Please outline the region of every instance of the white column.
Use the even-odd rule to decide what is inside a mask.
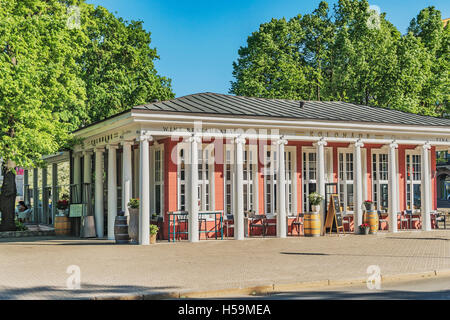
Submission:
[[[48,181],[47,180],[48,170],[46,165],[41,171],[42,175],[42,184],[41,188],[42,196],[42,222],[45,224],[49,223],[48,222],[48,207],[49,203],[48,194],[44,194],[47,192],[47,185]]]
[[[190,159],[189,157],[190,162],[188,168],[188,186],[187,190],[188,198],[188,237],[190,242],[199,242],[198,209],[199,211],[198,204],[198,144],[201,143],[201,138],[197,136],[189,137],[190,147],[189,153]]]
[[[133,142],[131,141],[126,141],[122,143],[123,147],[123,175],[122,179],[123,183],[122,194],[122,209],[127,217],[129,214],[128,207],[128,203],[132,196],[132,184],[133,180],[132,175],[132,151],[131,146],[132,148]]]
[[[109,240],[114,240],[114,228],[115,218],[117,215],[117,168],[116,159],[118,145],[107,145],[108,151],[108,227],[107,234]]]
[[[34,167],[33,172],[33,222],[39,224],[40,222],[40,217],[39,202],[39,198],[38,179],[38,169]]]
[[[362,214],[363,216],[362,205],[363,201],[362,196],[363,196],[362,189],[362,180],[361,157],[361,149],[364,145],[359,139],[354,146],[354,206],[354,229],[356,234],[360,233],[359,232],[359,226],[363,223],[363,219]]]
[[[429,151],[431,148],[430,144],[427,143],[422,146],[421,152],[422,150],[422,166],[421,170],[422,174],[421,179],[422,177],[421,186],[421,204],[422,226],[422,231],[431,231],[431,220],[430,216],[431,206],[431,185],[430,164],[430,160]]]
[[[92,160],[91,162],[92,151],[85,151],[83,152],[84,160],[84,171],[83,175],[84,179],[84,183],[91,183],[92,181],[92,174],[91,176],[92,170]]]
[[[287,144],[287,140],[283,139],[277,140],[278,149],[277,147],[278,160],[277,158],[278,165],[277,198],[277,206],[278,210],[277,217],[277,237],[282,238],[287,238],[286,211],[286,188],[285,165],[285,145]]]
[[[149,236],[150,238],[149,226],[150,228],[150,173],[149,150],[149,142],[153,140],[152,136],[147,132],[143,131],[139,137],[140,147],[140,191],[139,222],[139,245],[149,245],[150,241]]]
[[[58,186],[58,164],[53,162],[52,167],[52,214],[51,212],[52,220],[52,225],[54,225],[55,215],[56,217],[57,206],[57,202],[59,197]]]
[[[103,177],[104,173],[103,166],[103,160],[104,148],[97,148],[95,151],[95,219],[96,233],[98,238],[103,238],[104,234],[104,194]]]
[[[317,185],[317,192],[325,198],[325,147],[328,143],[322,139],[313,145],[317,148],[317,163],[316,167]],[[321,234],[324,232],[323,227],[325,220],[325,199],[320,207],[321,229]]]
[[[244,233],[245,229],[244,223],[243,182],[243,159],[244,147],[246,140],[243,138],[236,138],[235,141],[236,145],[235,152],[235,181],[234,196],[235,206],[236,210],[234,214],[234,225],[235,223],[234,232],[235,240],[244,240],[245,237]]]
[[[398,144],[394,142],[389,145],[390,146],[388,157],[389,168],[388,173],[389,184],[388,185],[389,214],[389,231],[394,233],[398,232],[397,220],[398,206],[398,189],[397,166],[397,162],[396,151]]]
[[[76,193],[71,196],[75,199],[72,200],[76,202],[74,203],[81,203],[81,154],[79,153],[74,153],[73,166],[74,166],[73,175],[73,182],[75,186],[76,184]]]

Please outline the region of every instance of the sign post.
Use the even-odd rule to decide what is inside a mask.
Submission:
[[[344,230],[342,213],[340,208],[339,195],[337,194],[332,194],[330,199],[326,220],[324,224],[323,233],[324,236],[326,232],[327,227],[328,228],[330,229],[329,234],[331,234],[333,226],[333,222],[335,223],[336,227],[336,231],[339,235],[341,230],[342,230],[343,234],[345,234],[345,230]]]

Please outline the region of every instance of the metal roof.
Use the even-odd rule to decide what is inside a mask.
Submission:
[[[425,116],[379,107],[374,107],[338,101],[306,101],[302,108],[299,100],[270,99],[227,95],[207,92],[189,95],[166,101],[162,101],[134,107],[133,110],[148,110],[156,112],[166,112],[189,113],[216,115],[243,116],[270,117],[309,120],[315,120],[363,122],[408,125],[433,126],[443,126],[450,127],[450,119]]]

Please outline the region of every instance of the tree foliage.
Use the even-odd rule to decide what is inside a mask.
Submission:
[[[449,27],[444,28],[440,12],[433,7],[424,8],[412,21],[407,33],[403,35],[387,20],[384,13],[378,13],[371,8],[366,0],[339,0],[331,13],[326,2],[321,2],[316,10],[309,14],[296,16],[289,20],[284,19],[274,19],[264,24],[248,38],[246,47],[240,47],[238,60],[233,63],[233,75],[235,79],[231,84],[230,93],[241,95],[260,97],[314,100],[341,100],[360,104],[386,107],[425,115],[442,116],[450,114],[449,95]]]
[[[169,80],[157,74],[153,63],[158,57],[155,49],[150,48],[150,33],[144,30],[141,21],[126,22],[102,8],[87,4],[82,0],[0,0],[0,160],[3,173],[12,172],[14,167],[35,167],[42,164],[42,155],[55,153],[62,148],[71,144],[71,131],[87,124],[100,120],[138,104],[145,103],[155,99],[168,99],[173,97]],[[11,205],[5,206],[2,202],[2,214],[6,214],[6,219],[11,225]],[[73,10],[78,16],[73,16]]]

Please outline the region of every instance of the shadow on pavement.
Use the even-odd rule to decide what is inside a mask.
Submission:
[[[178,287],[157,287],[135,286],[120,285],[116,286],[101,285],[85,284],[81,284],[81,288],[72,290],[61,287],[47,286],[41,286],[28,288],[6,287],[0,287],[0,300],[14,300],[27,299],[50,300],[56,300],[79,299],[77,300],[89,299],[95,297],[106,297],[129,296],[146,294],[148,295],[162,293],[166,290],[171,289],[175,289]]]

